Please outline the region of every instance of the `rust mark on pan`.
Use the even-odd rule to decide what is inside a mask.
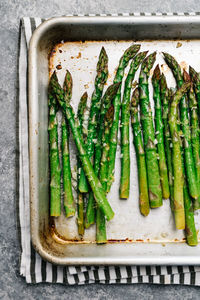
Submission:
[[[56,47],[54,47],[50,53],[49,55],[49,59],[54,57],[57,51],[56,52]]]
[[[107,240],[107,243],[131,243],[134,241],[131,239],[128,238],[124,239],[118,239],[120,240],[116,239],[111,239]]]
[[[59,70],[62,69],[62,65],[60,64],[59,64],[55,67]]]
[[[81,58],[81,52],[79,52],[77,58],[76,56],[77,59]]]

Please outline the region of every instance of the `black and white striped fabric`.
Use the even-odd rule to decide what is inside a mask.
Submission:
[[[42,260],[40,256],[36,253],[31,245],[30,234],[30,220],[29,197],[29,168],[28,145],[28,113],[27,90],[27,53],[29,42],[33,32],[44,20],[39,18],[30,18],[26,17],[21,20],[19,50],[19,100],[19,168],[19,222],[21,250],[21,255],[20,274],[25,277],[27,283],[34,283],[47,282],[68,284],[72,285],[77,284],[104,283],[110,284],[119,283],[123,284],[140,283],[169,284],[177,284],[200,285],[200,267],[196,266],[171,266],[115,266],[95,267],[82,266],[76,267],[70,266],[66,267],[56,266]],[[152,15],[147,13],[135,13],[136,16],[143,15]],[[192,13],[189,15],[195,15],[200,13]],[[158,13],[153,15],[163,15]],[[175,15],[185,15],[177,13]],[[174,14],[163,14],[166,15],[172,15]],[[185,13],[187,16],[189,13]]]

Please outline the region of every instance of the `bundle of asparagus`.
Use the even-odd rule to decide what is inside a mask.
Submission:
[[[51,78],[49,88],[52,93],[54,93],[59,104],[62,109],[63,113],[68,121],[70,127],[79,153],[79,157],[85,174],[92,190],[94,194],[95,199],[98,205],[104,213],[107,220],[111,220],[114,216],[114,213],[108,202],[106,198],[105,192],[99,180],[95,174],[91,163],[86,151],[84,143],[83,138],[80,131],[80,125],[78,119],[75,118],[73,109],[69,102],[67,101],[66,96],[58,81],[56,73],[54,73]],[[66,79],[71,81],[71,74],[67,71]]]
[[[84,229],[95,223],[96,216],[96,240],[98,244],[106,243],[106,220],[112,220],[114,213],[106,198],[106,194],[110,191],[111,185],[114,178],[114,171],[120,113],[121,108],[121,165],[120,198],[125,199],[129,198],[130,176],[129,124],[130,118],[133,132],[133,139],[136,155],[138,171],[139,193],[139,205],[141,214],[147,216],[152,208],[161,207],[163,199],[170,199],[171,210],[174,215],[176,229],[185,229],[187,243],[192,246],[197,245],[198,242],[194,219],[194,209],[200,209],[200,145],[198,112],[200,111],[200,76],[191,66],[189,70],[190,76],[184,69],[183,74],[177,61],[169,53],[163,53],[165,60],[172,71],[177,83],[177,88],[175,92],[168,88],[165,75],[160,72],[159,64],[154,68],[152,79],[155,114],[153,121],[149,93],[149,81],[150,73],[156,59],[156,51],[147,57],[147,51],[139,53],[140,45],[133,45],[125,51],[120,60],[113,84],[106,91],[102,98],[103,91],[108,75],[108,59],[105,49],[101,48],[97,69],[97,75],[95,81],[95,89],[92,95],[88,126],[88,136],[84,138],[83,123],[87,100],[87,93],[82,94],[76,119],[70,101],[72,94],[72,78],[70,72],[66,72],[63,88],[59,84],[55,71],[50,79],[48,92],[49,104],[50,181],[50,216],[59,216],[61,212],[61,171],[59,158],[57,124],[56,114],[60,105],[63,113],[62,126],[62,160],[64,200],[64,207],[67,217],[75,215],[75,209],[71,181],[71,172],[69,152],[69,126],[78,150],[77,163],[78,175],[77,200],[78,198],[77,213],[78,233],[84,235]],[[141,63],[138,87],[134,90],[131,98],[132,82]],[[121,104],[121,90],[125,69],[133,57],[125,83]],[[86,211],[84,213],[84,197],[88,191],[89,195]]]

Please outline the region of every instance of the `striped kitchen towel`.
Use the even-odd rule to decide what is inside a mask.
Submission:
[[[200,285],[200,267],[196,266],[118,266],[69,266],[65,267],[52,265],[52,264],[42,260],[40,256],[35,251],[31,245],[30,232],[29,182],[29,167],[28,144],[28,115],[27,86],[27,55],[29,42],[32,35],[37,26],[38,26],[44,21],[39,18],[30,18],[26,17],[21,20],[20,32],[19,51],[18,77],[19,81],[18,97],[19,111],[19,197],[18,208],[19,212],[18,219],[21,249],[20,274],[25,277],[27,283],[51,282],[54,283],[75,284],[106,283],[110,284],[115,283],[143,283],[166,284],[177,284]]]

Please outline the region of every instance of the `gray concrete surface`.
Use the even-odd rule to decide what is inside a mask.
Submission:
[[[124,286],[120,285],[108,286],[96,285],[76,287],[76,286],[67,287],[60,285],[41,284],[36,286],[26,284],[23,278],[19,277],[19,250],[17,237],[15,205],[16,201],[16,183],[15,179],[16,171],[16,96],[17,53],[19,28],[19,21],[22,16],[32,16],[49,17],[55,15],[60,15],[78,13],[111,13],[148,11],[153,12],[192,11],[200,11],[200,1],[196,0],[186,0],[182,1],[174,0],[163,1],[159,0],[134,0],[96,0],[70,0],[45,0],[41,1],[27,0],[0,0],[0,70],[0,163],[0,268],[0,298],[5,300],[10,299],[77,299],[200,299],[200,289],[196,287],[141,285],[130,285]]]

